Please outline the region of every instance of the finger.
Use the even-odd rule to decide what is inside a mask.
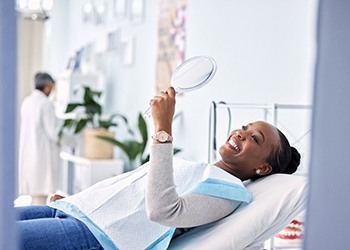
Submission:
[[[168,95],[173,98],[175,97],[176,93],[175,89],[171,86],[167,89],[167,91]]]
[[[162,99],[164,98],[162,97],[158,95],[159,96],[154,96],[151,100],[150,98],[150,103],[161,100]]]
[[[166,91],[161,91],[160,94],[161,97],[164,97],[168,95],[168,92]]]

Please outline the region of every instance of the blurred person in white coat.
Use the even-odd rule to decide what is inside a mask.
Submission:
[[[32,198],[32,204],[45,204],[48,196],[57,191],[59,184],[59,153],[58,138],[59,120],[56,118],[54,105],[49,98],[49,96],[54,87],[55,82],[51,76],[47,73],[38,72],[34,78],[35,88],[30,95],[25,98],[22,104],[21,111],[21,119],[19,149],[19,195],[30,195]]]

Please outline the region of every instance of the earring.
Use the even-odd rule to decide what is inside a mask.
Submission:
[[[260,174],[261,172],[260,168],[259,170],[258,168],[255,172],[257,173],[255,174]]]

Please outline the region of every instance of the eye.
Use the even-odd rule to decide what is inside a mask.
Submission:
[[[246,131],[247,130],[247,126],[243,125],[242,126],[242,130]]]
[[[257,137],[258,136],[252,135],[252,139],[259,145],[259,141]]]

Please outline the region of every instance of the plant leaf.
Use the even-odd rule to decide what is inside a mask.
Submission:
[[[76,134],[80,132],[86,125],[88,121],[87,119],[82,119],[78,121],[74,132]]]
[[[141,144],[139,142],[132,140],[126,140],[125,142],[121,142],[113,138],[111,138],[107,136],[96,136],[99,138],[111,143],[116,146],[120,148],[127,156],[128,157],[130,162],[134,160],[138,155],[140,151]]]
[[[173,152],[174,155],[182,151],[182,149],[176,148],[175,149],[174,147]]]
[[[124,123],[128,125],[128,119],[126,118],[127,117],[121,114],[114,114],[110,116],[110,120],[112,120],[117,117],[121,118],[124,122]]]
[[[141,164],[143,164],[149,161],[150,157],[150,154],[147,154],[146,157],[142,158],[141,160]]]
[[[80,106],[84,106],[83,105],[82,103],[69,103],[66,108],[65,113],[69,113],[71,112],[76,108]]]
[[[94,91],[89,88],[91,87],[85,86],[84,87],[84,105],[86,108],[86,112],[91,114],[95,114],[96,113],[100,114],[102,113],[102,109],[100,104],[95,100],[95,97],[100,98],[100,97],[102,93],[101,91]]]
[[[99,120],[99,123],[100,127],[107,129],[108,129],[113,126],[117,127],[119,125],[116,123],[112,122],[109,120]]]
[[[102,94],[102,91],[94,90],[90,89],[89,92],[89,93],[91,97],[95,97],[96,96],[98,98],[100,98]]]
[[[96,102],[93,99],[92,102],[91,102],[85,106],[86,108],[86,113],[89,114],[93,114],[91,115],[98,113],[96,114],[100,114],[102,113],[102,109],[101,105]]]
[[[148,136],[147,125],[143,116],[142,113],[139,113],[138,120],[138,125],[139,129],[142,139],[142,144],[141,153],[142,155],[146,147],[148,139]]]
[[[114,145],[119,147],[121,149],[126,153],[127,153],[128,149],[124,144],[117,140],[113,138],[107,136],[97,135],[96,137],[106,141]]]
[[[62,130],[65,126],[66,127],[70,128],[71,127],[75,124],[75,120],[71,119],[66,119],[63,124],[62,126]]]
[[[102,125],[106,127],[104,128],[108,128],[113,126],[118,127],[119,124],[117,122],[113,122],[114,119],[119,117],[124,122],[127,127],[129,133],[130,128],[128,123],[128,119],[123,115],[119,114],[113,114],[113,116],[112,114],[108,120],[100,120],[100,124],[104,124]]]
[[[177,112],[173,118],[173,120],[175,120],[179,117],[181,117],[183,113],[181,112],[178,113]]]

